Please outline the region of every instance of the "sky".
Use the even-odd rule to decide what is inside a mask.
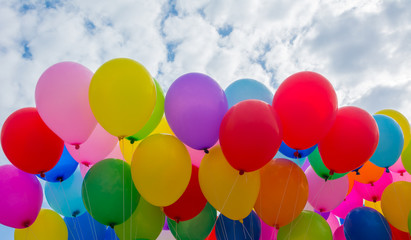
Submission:
[[[225,89],[231,82],[243,78],[251,78],[262,82],[274,92],[284,79],[296,72],[308,70],[322,74],[332,83],[337,93],[340,106],[352,105],[361,107],[372,114],[379,110],[389,108],[399,111],[411,119],[411,14],[411,1],[405,0],[336,0],[332,1],[316,0],[298,0],[294,1],[278,0],[157,0],[149,1],[131,0],[111,1],[89,0],[36,0],[32,1],[0,0],[0,120],[1,124],[13,112],[24,107],[35,106],[34,99],[35,86],[42,72],[54,64],[63,61],[79,62],[94,72],[105,62],[113,58],[124,57],[133,59],[144,65],[166,91],[175,79],[188,72],[200,72],[209,75]],[[0,150],[0,166],[9,162]]]

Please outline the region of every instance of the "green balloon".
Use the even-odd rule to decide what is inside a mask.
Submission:
[[[93,165],[84,178],[82,186],[82,194],[83,202],[87,210],[94,219],[105,225],[114,226],[122,223],[130,217],[137,206],[140,198],[140,195],[134,185],[131,174],[130,165],[124,161],[116,159],[105,159]]]
[[[141,130],[140,130],[135,134],[126,138],[129,140],[132,141],[138,141],[143,139],[149,135],[157,126],[160,122],[164,114],[164,103],[165,99],[164,94],[158,82],[154,79],[153,79],[155,83],[156,89],[156,103],[152,114],[149,120],[148,121]]]
[[[171,219],[167,217],[168,226],[174,237],[178,240],[204,240],[211,232],[215,224],[217,216],[216,211],[208,202],[203,210],[195,217],[189,220],[180,222],[178,223]]]
[[[289,224],[280,228],[278,232],[277,239],[280,240],[284,239],[303,240],[313,239],[324,240],[333,240],[332,232],[329,225],[325,219],[317,213],[309,211],[302,211],[300,215]]]
[[[406,171],[411,174],[411,141],[410,141],[407,146],[404,150],[401,155],[401,160]]]
[[[324,179],[330,180],[334,180],[342,177],[346,175],[348,173],[334,173],[334,174],[330,176],[330,171],[324,164],[321,157],[319,152],[318,147],[308,156],[308,157],[310,164],[317,175]]]
[[[158,207],[152,205],[146,201],[141,197],[139,203],[136,209],[133,213],[132,216],[123,223],[114,227],[116,234],[120,240],[125,240],[146,239],[155,240],[160,234],[163,228],[165,220],[165,215],[163,211]]]

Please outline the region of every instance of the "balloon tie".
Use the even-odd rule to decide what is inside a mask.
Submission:
[[[294,153],[294,157],[298,159],[300,159],[302,156],[298,151],[297,149]]]
[[[390,172],[388,167],[386,167],[386,173],[389,173]]]
[[[135,142],[134,138],[133,140],[132,138],[130,141],[130,144],[134,144]]]
[[[40,177],[45,178],[45,173],[44,172],[40,172]]]
[[[373,196],[372,199],[375,204],[377,201],[377,197],[375,196]]]
[[[79,210],[75,210],[72,214],[72,217],[77,217],[80,212]]]
[[[176,219],[176,223],[179,224],[180,220],[180,218],[178,216]]]
[[[239,173],[239,175],[244,175],[245,171],[244,170],[240,170]]]
[[[109,228],[110,226],[113,230],[115,225],[114,223],[110,223],[109,226]]]
[[[26,228],[30,226],[30,221],[25,221],[24,223],[23,221],[23,226]]]
[[[280,229],[279,224],[277,224],[274,226],[278,231]]]
[[[209,154],[209,150],[206,148],[204,149],[203,149],[206,154]]]
[[[80,149],[80,145],[78,144],[74,144],[76,150]]]
[[[56,180],[60,182],[63,182],[63,177],[57,177]]]
[[[374,183],[372,182],[369,184],[373,187],[374,187]]]

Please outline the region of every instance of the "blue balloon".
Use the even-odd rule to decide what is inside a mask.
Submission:
[[[379,139],[378,143],[377,148],[374,153],[370,159],[371,162],[380,167],[387,168],[391,166],[397,161],[401,154],[403,148],[404,142],[404,137],[401,129],[399,125],[395,120],[390,117],[383,115],[377,115],[379,114],[373,116],[377,123],[379,132]]]
[[[84,240],[88,239],[93,240],[104,240],[106,228],[106,226],[102,224],[97,221],[87,212],[77,217],[64,217],[65,222],[69,233],[68,240]]]
[[[78,166],[78,162],[74,160],[74,159],[70,154],[64,145],[64,149],[62,155],[59,160],[57,164],[50,170],[47,172],[45,172],[45,177],[41,177],[38,173],[37,176],[38,177],[49,182],[58,182],[63,181],[70,177],[74,172]]]
[[[217,220],[215,228],[217,240],[228,240],[232,239],[241,240],[252,240],[260,238],[261,230],[261,224],[260,220],[257,215],[253,210],[244,220],[243,218],[243,224],[239,221],[235,221],[228,218],[221,214],[219,216]]]
[[[120,240],[116,234],[113,228],[109,227],[108,227],[105,232],[105,235],[104,240]]]
[[[77,170],[71,177],[62,182],[46,182],[45,187],[45,193],[47,201],[52,209],[58,213],[64,216],[69,217],[78,216],[82,214],[86,211],[83,201],[81,193],[83,179],[79,170]]]
[[[349,212],[344,222],[344,231],[346,239],[355,240],[392,240],[392,235],[390,227],[387,221],[382,214],[375,210],[367,207],[358,207]]]
[[[312,147],[307,149],[301,150],[296,150],[291,148],[284,143],[286,142],[282,142],[280,146],[279,150],[281,153],[289,158],[295,159],[299,159],[307,157],[309,155],[316,149],[317,145],[315,145]]]
[[[234,105],[242,101],[251,99],[255,99],[263,101],[271,105],[273,100],[273,93],[262,83],[252,79],[241,79],[232,83],[225,89],[225,93],[227,98],[228,106],[230,108]]]

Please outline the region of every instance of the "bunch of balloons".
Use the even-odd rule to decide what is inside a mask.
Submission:
[[[411,150],[409,121],[400,113],[391,109],[381,110],[373,115],[355,106],[339,107],[335,90],[329,81],[320,74],[306,71],[293,74],[282,82],[274,94],[263,84],[253,79],[242,79],[235,81],[224,90],[209,76],[199,73],[187,73],[176,79],[165,94],[160,85],[141,64],[131,59],[117,58],[105,63],[94,73],[82,65],[72,62],[61,62],[50,67],[39,78],[35,91],[36,107],[23,108],[11,114],[3,125],[1,135],[2,149],[12,165],[0,166],[0,223],[15,229],[15,239],[119,239],[124,240],[164,238],[166,233],[180,239],[410,239],[411,221]],[[43,191],[51,209],[42,209]]]

